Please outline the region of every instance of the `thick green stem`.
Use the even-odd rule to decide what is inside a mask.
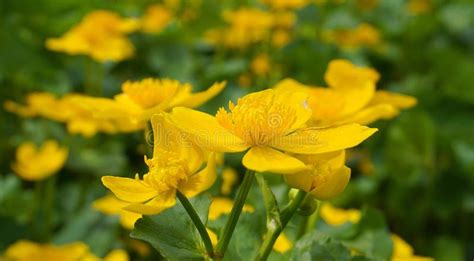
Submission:
[[[295,213],[298,208],[304,200],[307,194],[305,191],[299,190],[295,197],[286,208],[282,210],[280,217],[281,221],[281,226],[277,227],[272,230],[268,230],[261,247],[260,248],[259,253],[256,259],[258,261],[262,260],[266,260],[271,252],[274,244],[281,233]]]
[[[217,245],[216,250],[216,257],[220,259],[224,257],[225,252],[229,243],[242,211],[245,202],[253,181],[255,172],[251,170],[247,170],[244,177],[243,181],[238,192],[237,197],[228,219],[223,232],[222,236]]]
[[[204,244],[208,256],[212,258],[214,255],[213,246],[210,238],[205,226],[202,222],[199,216],[192,205],[189,201],[187,197],[183,194],[181,192],[177,191],[177,196],[179,200],[185,209],[194,224],[198,231]]]

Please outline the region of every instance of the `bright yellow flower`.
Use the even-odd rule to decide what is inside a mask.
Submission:
[[[54,260],[69,261],[88,260],[90,254],[88,246],[81,242],[77,242],[59,246],[48,244],[40,244],[25,240],[21,240],[9,246],[3,255],[1,259],[7,261],[11,260],[20,261],[43,260]]]
[[[37,181],[45,179],[55,174],[63,167],[68,155],[68,150],[65,148],[60,148],[58,143],[53,140],[48,140],[40,147],[38,147],[34,144],[29,142],[21,144],[16,151],[16,162],[12,164],[12,169],[23,179],[30,181]]]
[[[407,9],[410,14],[413,15],[419,15],[421,14],[430,12],[432,8],[432,4],[430,0],[410,0],[407,5]]]
[[[122,209],[130,204],[117,198],[113,195],[107,195],[98,199],[93,202],[93,208],[105,214],[110,215],[120,215],[120,222],[123,227],[127,229],[132,230],[136,221],[143,216],[142,215]]]
[[[152,119],[152,124],[154,135],[154,145],[153,158],[148,160],[145,156],[145,161],[149,168],[149,172],[140,179],[137,173],[135,178],[127,178],[108,176],[101,177],[103,184],[108,188],[120,199],[130,203],[122,209],[138,213],[148,215],[156,214],[166,209],[175,205],[176,192],[179,191],[188,197],[192,197],[209,188],[214,182],[216,177],[215,168],[215,159],[213,153],[209,154],[209,159],[205,167],[202,167],[205,162],[205,155],[199,148],[183,139],[185,136],[167,121],[165,114],[155,115]]]
[[[298,188],[310,193],[316,198],[322,200],[328,200],[340,194],[345,188],[349,182],[351,174],[351,170],[344,165],[345,159],[345,154],[343,150],[341,151],[311,155],[302,155],[296,156],[310,167],[310,169],[290,175],[285,176],[286,182],[292,187]]]
[[[208,217],[210,221],[215,220],[219,218],[221,216],[225,214],[229,214],[231,211],[234,204],[234,201],[228,198],[223,198],[215,197],[214,199],[213,197],[211,204],[209,208],[209,212]],[[247,204],[245,204],[243,208],[243,211],[252,213],[255,209],[253,207]]]
[[[379,75],[375,70],[365,67],[358,67],[346,60],[335,60],[331,61],[325,74],[325,79],[329,86],[329,88],[307,86],[290,79],[286,79],[278,83],[274,88],[280,92],[306,92],[309,96],[308,105],[313,111],[311,126],[329,126],[341,124],[354,123],[366,125],[381,119],[388,119],[394,117],[399,114],[401,109],[410,108],[416,104],[416,99],[410,96],[383,91],[375,91],[376,83],[379,79]]]
[[[145,14],[141,20],[142,30],[146,33],[160,33],[171,21],[173,17],[172,11],[163,5],[159,4],[155,4],[150,6],[146,10]]]
[[[396,234],[392,234],[393,250],[393,252],[391,260],[394,261],[433,261],[434,259],[430,257],[428,257],[416,256],[412,247],[405,241],[397,235]]]
[[[361,217],[361,214],[359,210],[355,209],[350,209],[344,210],[346,209],[337,208],[328,203],[326,203],[321,206],[320,213],[321,218],[328,224],[335,226],[338,226],[348,222],[354,223],[358,223]]]
[[[323,40],[328,42],[337,44],[343,48],[350,49],[362,47],[374,47],[381,43],[381,39],[380,32],[373,26],[369,24],[363,23],[352,29],[342,29],[330,30],[323,32]]]
[[[311,113],[306,104],[307,94],[295,92],[291,93],[282,93],[269,89],[263,91],[250,94],[238,99],[237,104],[229,103],[230,112],[221,107],[215,117],[201,112],[181,107],[173,109],[171,119],[175,125],[190,134],[191,138],[200,146],[211,151],[222,152],[238,152],[250,149],[243,158],[243,165],[249,169],[261,172],[271,172],[283,174],[292,174],[307,169],[306,165],[298,159],[283,152],[303,154],[315,154],[335,151],[356,146],[373,134],[377,130],[355,124],[351,124],[328,128],[307,128],[305,125],[311,117]]]
[[[228,195],[232,192],[232,188],[237,181],[238,180],[238,176],[236,171],[232,168],[225,168],[222,173],[222,178],[221,193],[224,195]]]
[[[132,56],[134,52],[134,48],[131,42],[126,38],[126,34],[138,30],[139,24],[135,19],[125,19],[110,11],[104,10],[98,10],[89,14],[77,25],[67,32],[60,38],[51,38],[46,41],[46,47],[50,50],[67,53],[71,55],[87,55],[99,62],[113,61],[117,62]]]
[[[311,2],[310,0],[262,0],[263,3],[275,9],[299,9],[305,6]]]
[[[176,80],[148,78],[140,81],[128,81],[122,84],[122,92],[113,98],[115,99],[86,97],[80,100],[85,107],[89,108],[89,110],[96,118],[116,121],[120,122],[124,121],[133,123],[141,128],[145,128],[145,124],[149,121],[152,115],[169,110],[176,106],[182,106],[194,108],[199,106],[215,96],[221,92],[225,86],[225,82],[216,83],[205,91],[192,93],[192,85],[187,83],[182,83]]]
[[[284,233],[281,233],[280,235],[273,246],[273,250],[283,254],[293,248],[293,244]]]
[[[264,54],[260,54],[253,59],[251,63],[251,69],[254,74],[258,76],[263,76],[270,72],[270,63],[268,55]]]

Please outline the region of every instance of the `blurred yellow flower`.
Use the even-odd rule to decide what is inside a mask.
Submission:
[[[430,257],[415,256],[413,248],[409,245],[409,244],[396,234],[392,234],[393,249],[391,261],[433,261],[434,259]]]
[[[97,118],[117,122],[130,122],[142,129],[145,127],[145,123],[149,122],[151,116],[163,111],[168,111],[176,106],[182,106],[194,108],[199,106],[215,96],[221,92],[225,86],[225,82],[215,83],[208,89],[202,92],[192,93],[192,85],[187,83],[182,83],[176,80],[147,78],[140,81],[128,81],[122,84],[122,92],[114,97],[114,99],[104,98],[84,97],[78,100]]]
[[[263,3],[275,9],[299,9],[307,5],[312,1],[310,0],[262,0]]]
[[[102,177],[102,183],[116,195],[119,199],[130,203],[122,209],[138,213],[148,215],[156,214],[166,209],[175,205],[176,197],[176,192],[179,191],[188,197],[192,197],[209,188],[214,183],[216,176],[216,167],[215,158],[213,153],[209,154],[207,164],[203,169],[202,165],[206,162],[203,152],[193,144],[185,140],[181,132],[168,122],[165,114],[159,114],[152,117],[152,124],[154,135],[154,145],[153,158],[148,160],[145,156],[145,161],[149,168],[149,172],[144,175],[142,180],[136,173],[135,179],[109,176]]]
[[[153,4],[147,8],[144,15],[141,19],[141,23],[142,29],[145,33],[160,33],[171,21],[173,17],[172,11],[165,6],[160,4]]]
[[[357,7],[362,10],[367,11],[369,11],[373,9],[378,5],[379,1],[377,0],[357,0],[356,3]]]
[[[210,151],[223,152],[241,152],[250,148],[241,161],[246,168],[260,172],[272,172],[282,174],[292,174],[309,168],[302,161],[284,152],[303,154],[315,154],[335,151],[356,146],[373,134],[377,130],[355,124],[351,124],[328,128],[307,128],[306,124],[311,116],[311,111],[306,104],[307,95],[301,92],[283,93],[270,89],[259,92],[251,93],[239,99],[236,104],[229,102],[230,112],[221,107],[215,117],[201,112],[186,108],[180,107],[173,109],[170,119],[175,125],[190,134],[191,138],[200,146]]]
[[[293,243],[289,240],[285,233],[281,233],[277,239],[274,245],[273,244],[273,249],[278,252],[282,254],[286,253],[288,251],[293,248]]]
[[[128,202],[124,202],[113,195],[107,195],[98,199],[93,202],[93,208],[105,214],[110,215],[120,215],[120,224],[125,228],[131,230],[134,228],[134,225],[137,220],[142,217],[142,215],[122,209],[130,204]]]
[[[214,197],[209,208],[209,212],[208,217],[210,221],[215,220],[219,218],[221,216],[225,214],[229,214],[231,211],[234,204],[234,201],[228,198],[226,198]],[[255,210],[254,209],[251,205],[245,204],[242,211],[251,213]]]
[[[207,228],[208,229],[206,229],[209,235],[211,242],[213,246],[216,246],[218,242],[218,238],[217,234],[213,231]]]
[[[16,161],[12,164],[12,168],[22,179],[30,181],[37,181],[45,179],[55,174],[63,167],[68,155],[68,150],[65,148],[61,148],[57,142],[53,140],[47,140],[41,147],[37,147],[35,144],[28,142],[21,144],[16,151]]]
[[[139,28],[139,23],[137,20],[124,18],[113,12],[105,10],[98,10],[90,13],[82,19],[80,23],[67,32],[62,36],[58,38],[51,38],[46,41],[46,47],[51,50],[59,52],[64,52],[71,55],[87,55],[97,61],[101,62],[112,61],[117,62],[123,60],[132,56],[134,52],[134,48],[131,42],[126,38],[126,34],[135,31]]]
[[[350,29],[337,29],[324,31],[322,36],[324,40],[328,42],[337,44],[343,48],[350,49],[362,47],[374,47],[381,43],[381,39],[380,32],[373,26],[369,24],[365,23],[360,23],[357,27]]]
[[[301,189],[312,194],[316,198],[322,200],[328,200],[340,194],[345,188],[349,182],[351,174],[351,170],[344,165],[345,161],[345,154],[343,150],[341,151],[311,155],[302,155],[296,156],[311,168],[292,175],[285,176],[286,182],[292,187]]]
[[[387,119],[392,118],[399,114],[401,109],[413,107],[417,101],[414,97],[380,90],[375,90],[379,75],[375,70],[365,67],[359,67],[346,60],[335,60],[331,61],[325,74],[325,79],[329,86],[329,88],[307,86],[290,79],[286,79],[276,84],[275,89],[280,92],[304,92],[309,95],[308,106],[313,110],[311,125],[320,127],[351,123],[356,123],[364,125],[372,123],[380,119]]]
[[[408,12],[412,15],[419,15],[421,14],[430,12],[432,8],[432,4],[430,0],[409,0],[406,7]]]
[[[221,188],[220,190],[222,194],[226,196],[230,194],[232,191],[232,187],[234,186],[238,179],[238,177],[237,172],[232,168],[228,167],[224,169],[222,173],[222,183]]]
[[[261,54],[259,55],[258,55],[252,60],[251,65],[251,69],[254,74],[258,76],[263,76],[269,73],[270,69],[270,63],[269,58],[267,54]]]
[[[355,209],[350,209],[344,210],[346,209],[337,208],[328,203],[324,203],[321,207],[320,211],[320,215],[323,220],[329,225],[338,226],[348,222],[354,223],[358,223],[361,217],[361,214],[359,210]]]

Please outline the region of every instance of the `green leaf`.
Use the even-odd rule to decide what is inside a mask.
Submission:
[[[134,229],[131,233],[131,237],[143,240],[149,243],[168,260],[200,260],[204,259],[205,251],[197,231],[182,205],[178,201],[175,206],[155,216],[145,216],[137,221]],[[201,218],[204,224],[206,224],[209,207],[211,201],[208,196],[201,196],[190,200]]]
[[[315,231],[311,233],[306,235],[296,242],[292,255],[290,260],[306,261],[315,260],[351,260],[351,255],[350,250],[341,242],[335,239]]]

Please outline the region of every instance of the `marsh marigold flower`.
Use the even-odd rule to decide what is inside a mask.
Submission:
[[[379,31],[375,27],[367,23],[363,23],[352,29],[340,29],[328,30],[323,32],[323,40],[328,42],[337,44],[337,45],[347,49],[352,49],[362,47],[374,47],[381,43],[381,36]]]
[[[144,15],[141,19],[141,24],[142,30],[146,33],[151,33],[155,34],[159,33],[172,21],[173,15],[170,9],[163,5],[159,4],[155,4],[148,7],[147,8]]]
[[[359,67],[346,60],[333,60],[330,63],[324,77],[330,88],[307,86],[295,81],[291,79],[286,79],[276,84],[275,89],[280,92],[303,92],[309,95],[307,106],[313,110],[311,126],[327,126],[350,123],[369,124],[381,119],[387,119],[392,118],[399,114],[401,109],[409,108],[415,105],[417,100],[413,97],[381,90],[376,91],[376,84],[380,76],[375,70],[367,67]]]
[[[116,195],[119,199],[130,203],[122,209],[138,213],[148,215],[156,214],[175,205],[176,197],[176,192],[179,191],[188,197],[192,197],[209,188],[214,182],[216,177],[215,168],[216,166],[214,154],[210,153],[207,160],[204,152],[191,143],[184,140],[182,133],[169,123],[164,114],[156,115],[152,118],[152,124],[154,135],[154,145],[153,158],[148,160],[145,156],[145,161],[149,168],[149,172],[141,179],[137,173],[135,178],[127,178],[108,176],[102,177],[102,183]]]
[[[191,138],[200,146],[211,151],[222,152],[239,152],[250,149],[243,158],[243,165],[249,169],[261,172],[266,171],[283,174],[292,174],[307,169],[306,165],[300,160],[286,153],[315,154],[336,151],[355,146],[373,134],[377,130],[355,124],[351,124],[328,128],[309,128],[305,126],[312,114],[306,103],[307,95],[300,92],[282,93],[270,89],[250,94],[239,99],[236,104],[229,102],[229,112],[221,107],[215,117],[201,112],[186,108],[180,107],[174,109],[170,118],[175,125],[190,134]]]
[[[199,106],[215,96],[221,92],[225,86],[225,82],[216,83],[205,91],[194,93],[192,91],[192,85],[187,83],[182,83],[176,80],[147,78],[140,81],[128,81],[122,84],[122,93],[117,95],[112,99],[86,97],[80,100],[84,106],[97,118],[122,122],[131,122],[139,126],[143,129],[145,125],[150,119],[152,115],[169,110],[176,106],[182,106],[194,108]]]
[[[328,203],[324,203],[321,207],[320,211],[320,215],[323,220],[329,225],[338,226],[348,222],[354,223],[358,223],[361,217],[361,213],[360,210],[354,209],[345,209],[337,208]]]
[[[58,38],[51,38],[46,41],[46,47],[51,50],[59,52],[64,52],[71,55],[87,55],[99,62],[113,61],[117,62],[123,60],[132,56],[134,52],[134,48],[131,42],[127,39],[126,34],[134,31],[139,28],[139,23],[134,19],[123,18],[113,12],[105,10],[97,10],[84,17],[80,23],[67,32],[62,36]]]
[[[253,59],[251,63],[251,69],[254,74],[258,76],[263,76],[267,74],[270,70],[270,60],[267,54],[260,54]]]
[[[282,254],[286,253],[288,251],[293,248],[293,243],[289,240],[285,233],[281,233],[275,242],[275,243],[273,246],[273,250]]]
[[[119,199],[113,195],[107,195],[98,199],[93,202],[93,208],[105,214],[110,215],[120,215],[120,224],[125,228],[131,230],[134,228],[134,225],[137,220],[142,217],[142,215],[122,209],[126,206],[130,204]]]
[[[393,250],[391,261],[433,261],[434,259],[430,257],[428,257],[416,256],[414,253],[414,249],[409,244],[396,234],[392,234]]]
[[[223,195],[229,195],[232,191],[233,186],[234,186],[238,179],[238,175],[236,171],[232,168],[228,167],[222,171],[222,184],[220,190]]]
[[[68,150],[65,148],[61,148],[57,142],[53,140],[48,140],[39,147],[30,142],[23,143],[16,149],[16,161],[12,164],[12,168],[22,179],[30,181],[37,181],[45,179],[55,174],[63,167],[68,155]]]
[[[214,199],[213,197],[211,204],[209,208],[209,212],[208,216],[209,220],[215,220],[219,218],[221,216],[225,214],[229,214],[231,211],[234,204],[234,200],[227,198],[215,197]],[[244,213],[245,212],[250,212],[250,213],[254,212],[254,208],[251,205],[245,204],[243,208]]]

